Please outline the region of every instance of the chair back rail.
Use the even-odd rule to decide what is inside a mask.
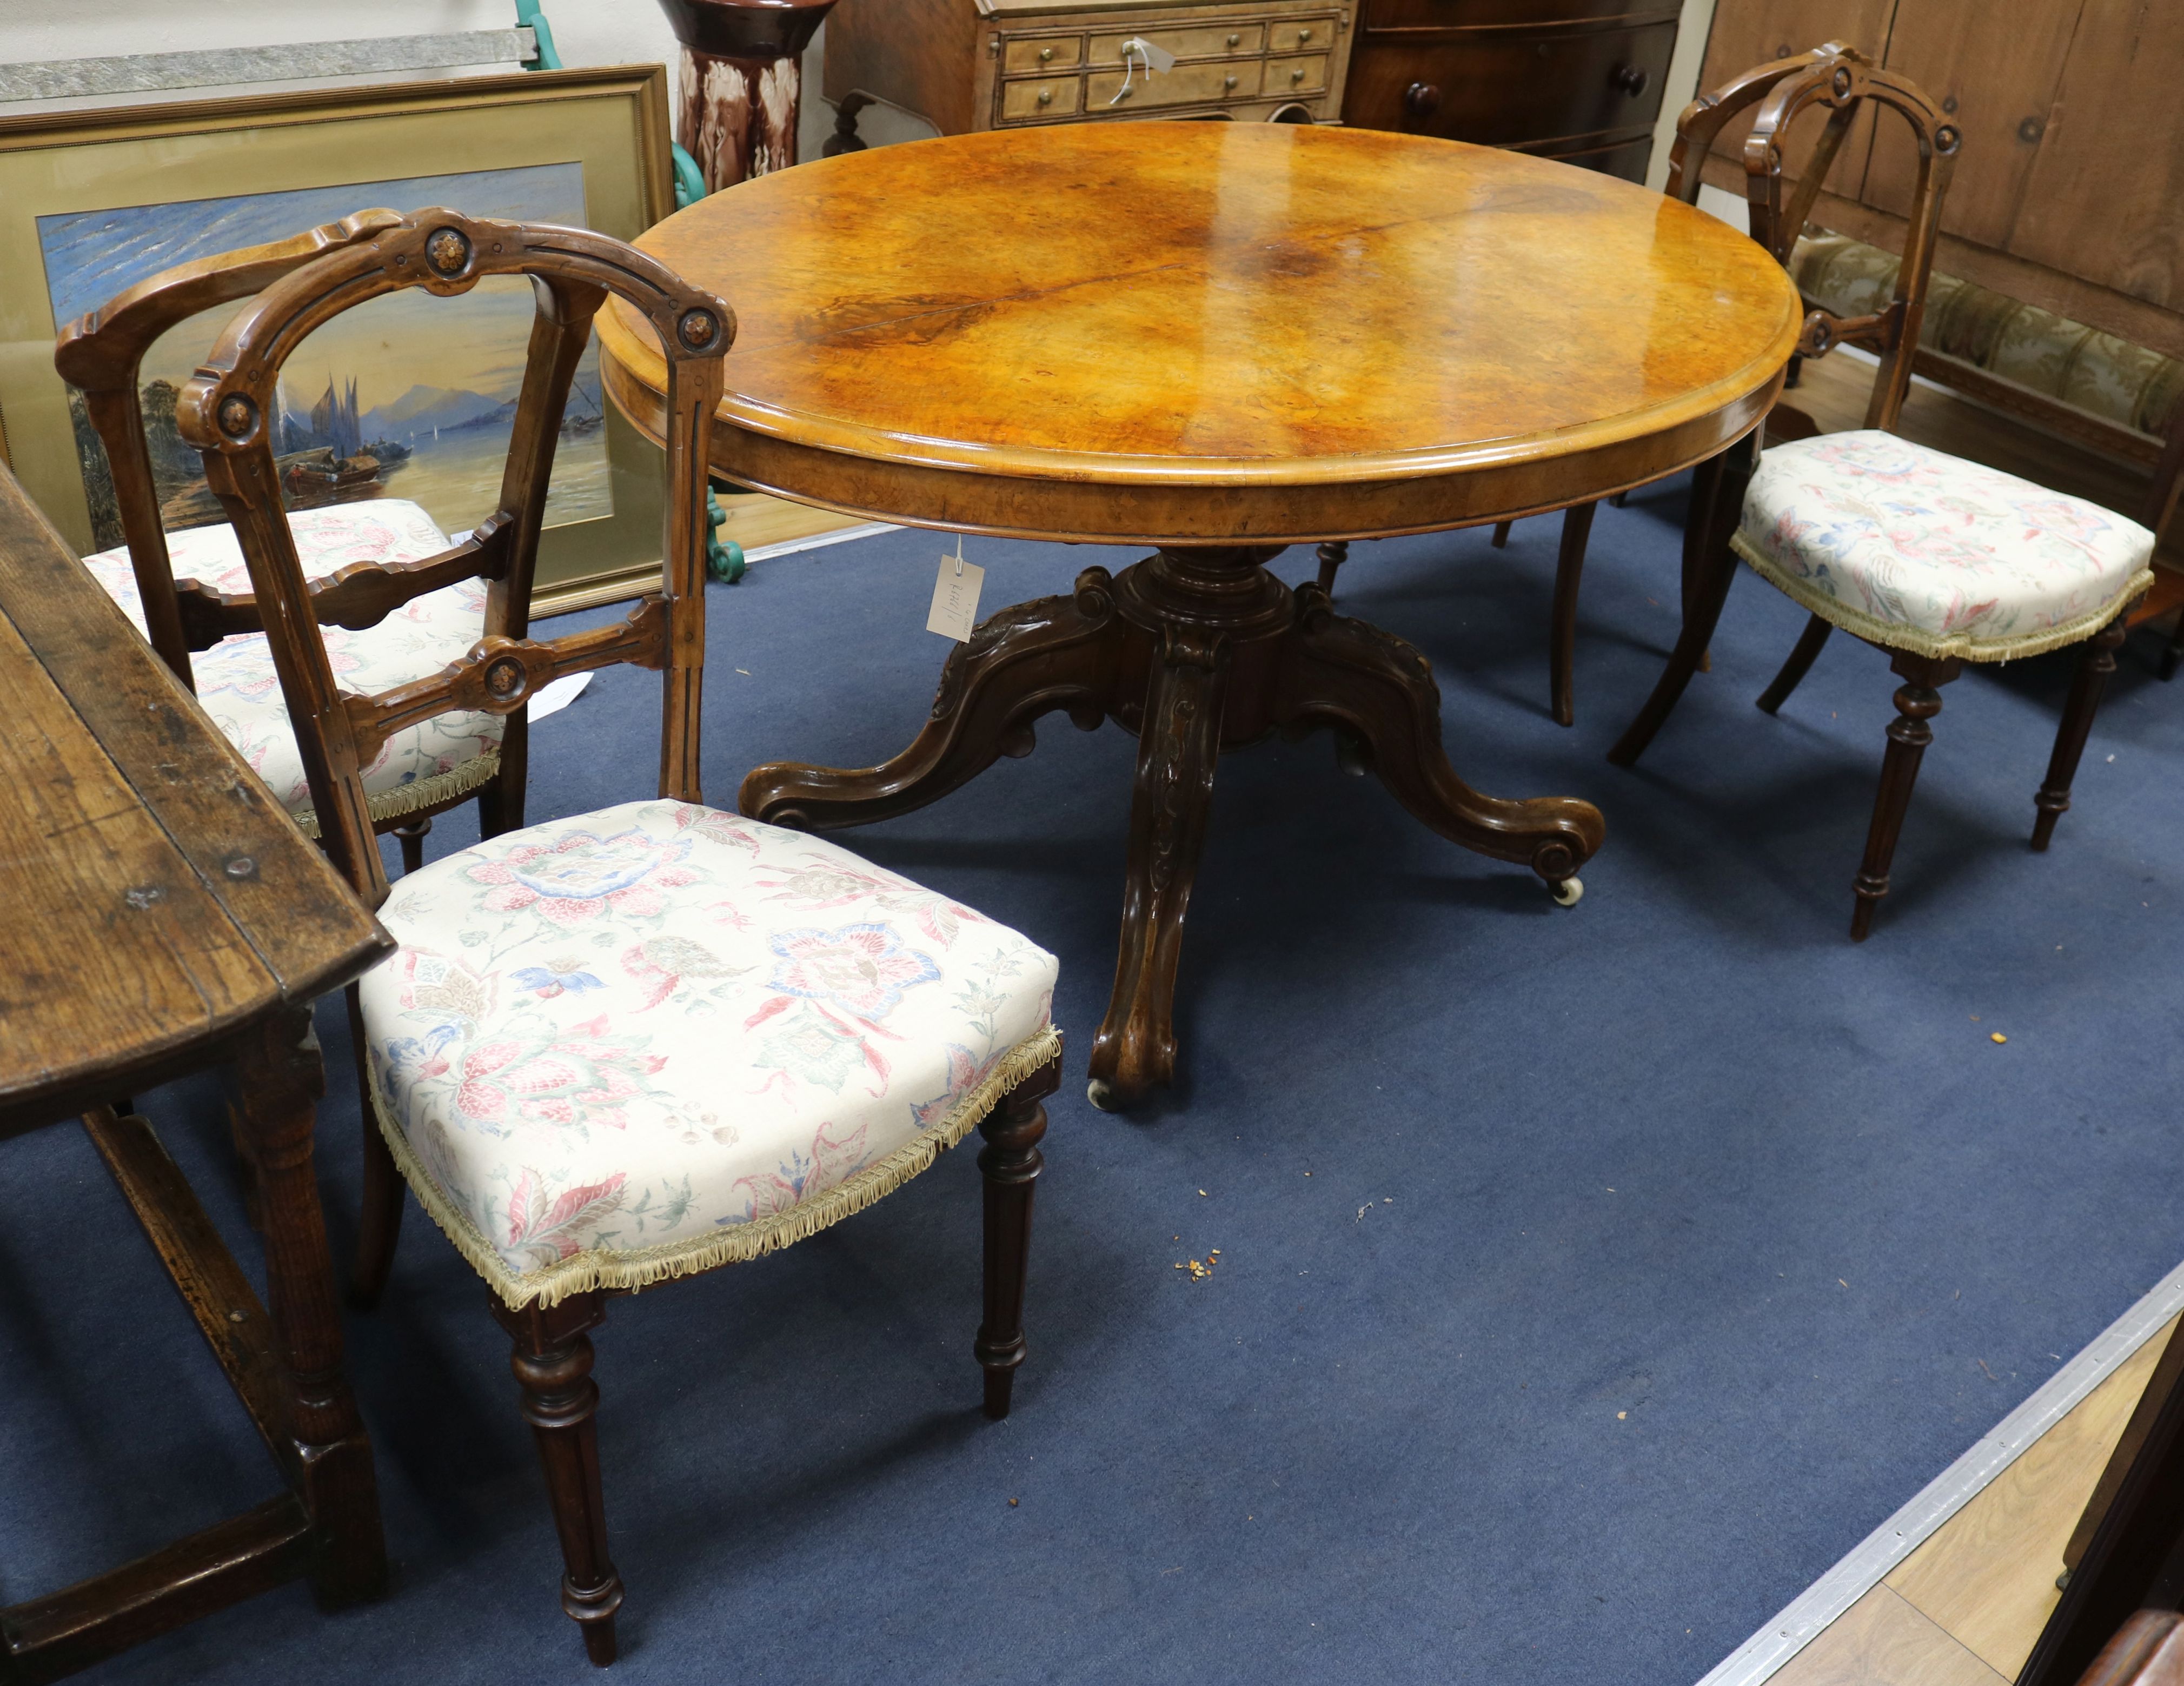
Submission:
[[[1919,159],[1905,245],[1889,306],[1875,314],[1847,319],[1835,315],[1810,298],[1799,355],[1820,356],[1838,344],[1856,344],[1879,353],[1881,362],[1864,421],[1867,428],[1894,429],[1908,392],[1939,231],[1940,209],[1962,137],[1925,91],[1897,71],[1875,65],[1856,48],[1838,42],[1754,69],[1694,101],[1680,116],[1666,192],[1686,203],[1697,203],[1703,159],[1726,127],[1746,111],[1758,108],[1741,147],[1751,234],[1786,267],[1842,145],[1866,100],[1896,112],[1912,129]],[[1821,107],[1830,114],[1786,205],[1784,141],[1798,116]]]
[[[237,315],[176,402],[179,431],[203,456],[209,485],[228,514],[242,549],[325,842],[336,865],[375,909],[388,893],[359,775],[387,735],[416,721],[462,709],[511,715],[552,677],[625,661],[665,671],[660,794],[699,802],[699,710],[705,639],[703,512],[711,428],[735,322],[728,306],[623,242],[583,230],[476,219],[435,207],[289,270]],[[528,276],[538,302],[501,498],[502,528],[469,543],[493,562],[483,637],[464,661],[374,698],[340,692],[318,629],[332,593],[315,593],[304,579],[281,504],[269,417],[282,364],[309,333],[346,310],[406,287],[454,298],[496,275]],[[566,394],[597,310],[610,293],[625,300],[660,341],[668,364],[667,486],[661,590],[643,599],[620,626],[539,643],[527,637],[537,544]],[[377,569],[372,589],[414,595],[465,547],[401,570]]]
[[[151,644],[186,686],[194,686],[189,652],[209,648],[230,632],[259,631],[248,598],[225,598],[188,581],[182,589],[218,600],[222,619],[214,624],[178,599],[155,487],[138,390],[142,360],[153,344],[170,329],[201,312],[249,297],[307,262],[400,225],[400,213],[375,208],[279,242],[192,260],[138,282],[104,305],[63,327],[58,337],[54,363],[63,378],[82,392],[90,420],[105,452]]]

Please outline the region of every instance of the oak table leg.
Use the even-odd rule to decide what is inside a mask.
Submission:
[[[876,768],[845,771],[777,762],[754,769],[741,787],[741,811],[766,821],[822,831],[905,814],[958,787],[1001,754],[1029,753],[1036,717],[1060,709],[1088,730],[1111,718],[1139,737],[1115,988],[1089,1057],[1089,1095],[1101,1106],[1125,1106],[1171,1080],[1176,1056],[1172,1010],[1184,917],[1207,823],[1217,755],[1279,732],[1292,737],[1327,727],[1373,767],[1407,810],[1444,837],[1490,856],[1528,865],[1568,904],[1582,891],[1574,876],[1605,837],[1598,810],[1574,798],[1503,801],[1473,792],[1452,771],[1440,744],[1440,697],[1425,659],[1407,644],[1364,623],[1334,615],[1325,590],[1310,583],[1294,593],[1265,568],[1284,546],[1168,547],[1115,576],[1097,567],[1079,575],[1075,593],[1001,609],[948,659],[929,721],[903,753]]]
[[[377,1595],[386,1589],[387,1565],[370,1448],[344,1374],[335,1277],[312,1165],[316,1102],[324,1092],[323,1068],[308,1008],[276,1015],[254,1031],[235,1061],[235,1112],[256,1168],[265,1256],[268,1310],[286,1380],[291,1431],[302,1473],[301,1493],[313,1521],[314,1585],[321,1600],[336,1605]]]

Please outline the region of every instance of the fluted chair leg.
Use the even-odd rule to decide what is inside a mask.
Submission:
[[[1504,520],[1496,524],[1493,529],[1490,540],[1491,547],[1497,548],[1505,548],[1513,525],[1513,520]]]
[[[1774,715],[1806,676],[1833,630],[1832,623],[1814,614],[1778,674],[1759,697],[1756,704],[1761,710]]]
[[[534,1431],[565,1561],[560,1600],[565,1612],[580,1625],[588,1659],[598,1667],[612,1664],[617,1653],[615,1616],[625,1597],[622,1584],[609,1555],[595,1424],[598,1390],[590,1376],[594,1357],[588,1332],[603,1321],[604,1294],[597,1291],[574,1295],[549,1309],[533,1304],[515,1311],[490,1294],[492,1313],[513,1338],[512,1368],[521,1389],[521,1409]]]
[[[2125,616],[2120,615],[2084,643],[2053,749],[2046,777],[2036,796],[2036,817],[2031,843],[2035,851],[2046,851],[2059,817],[2070,807],[2070,789],[2101,697],[2116,666],[2115,653],[2126,638]]]
[[[1015,1373],[1026,1355],[1023,1316],[1035,1183],[1045,1162],[1038,1144],[1048,1127],[1041,1100],[1059,1086],[1059,1057],[1017,1085],[978,1127],[986,1142],[977,1160],[983,1177],[983,1316],[974,1345],[974,1354],[984,1371],[984,1415],[998,1422],[1010,1414]]]
[[[1317,552],[1318,565],[1318,582],[1321,589],[1332,596],[1336,573],[1348,555],[1349,542],[1336,541],[1319,544]]]
[[[1566,510],[1560,544],[1551,626],[1551,685],[1552,715],[1557,723],[1566,727],[1574,725],[1574,670],[1575,625],[1580,581],[1591,531],[1597,507],[1596,504],[1575,504]]]
[[[355,1260],[349,1290],[350,1303],[359,1310],[370,1310],[379,1301],[391,1271],[404,1206],[405,1185],[381,1130],[371,1096],[368,1054],[358,984],[352,982],[344,991],[354,1058],[358,1078],[361,1118],[363,1175]]]
[[[1908,681],[1893,695],[1898,716],[1887,728],[1888,741],[1863,862],[1854,882],[1855,903],[1850,935],[1854,942],[1864,942],[1869,934],[1875,908],[1889,890],[1892,859],[1925,748],[1933,739],[1929,721],[1942,709],[1938,687],[1956,677],[1961,665],[1954,659],[1940,659],[1897,654],[1892,669]]]

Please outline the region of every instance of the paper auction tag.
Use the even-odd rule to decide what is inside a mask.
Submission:
[[[1142,37],[1134,37],[1123,43],[1122,50],[1125,57],[1134,53],[1144,58],[1150,73],[1166,73],[1173,70],[1177,61],[1175,54],[1155,42]]]
[[[968,642],[975,628],[978,604],[984,570],[963,559],[960,539],[956,554],[943,555],[927,625],[928,631],[961,642]]]

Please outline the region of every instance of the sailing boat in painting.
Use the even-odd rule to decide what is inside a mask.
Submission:
[[[451,301],[404,292],[376,299],[344,314],[302,342],[285,366],[272,441],[285,501],[294,509],[390,495],[421,504],[443,531],[464,531],[495,508],[517,405],[533,311],[532,291],[521,279],[498,277]],[[581,165],[557,164],[40,218],[39,229],[56,320],[67,320],[170,265],[279,238],[371,206],[453,205],[478,215],[579,224],[584,220]],[[226,308],[178,326],[145,357],[141,398],[163,519],[171,531],[226,520],[173,420],[178,391],[228,320]],[[549,526],[612,515],[603,398],[594,347],[579,364],[560,433],[545,515]],[[121,542],[109,472],[79,395],[70,402],[95,537],[101,548]]]

